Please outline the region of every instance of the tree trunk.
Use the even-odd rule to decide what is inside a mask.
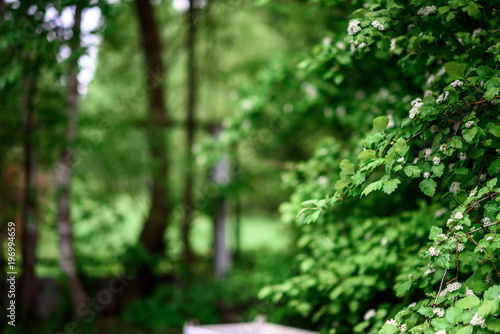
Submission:
[[[155,162],[152,171],[151,207],[140,237],[140,242],[149,253],[162,253],[165,248],[164,237],[167,221],[171,211],[171,207],[166,186],[168,170],[167,149],[164,131],[166,123],[166,110],[164,94],[164,79],[165,71],[161,57],[161,44],[152,7],[149,0],[135,0],[141,31],[141,40],[145,56],[145,65],[147,72],[147,81],[146,88],[149,96],[148,141],[151,157]]]
[[[196,76],[196,63],[195,59],[196,51],[196,35],[195,0],[189,0],[189,8],[187,14],[188,31],[187,36],[187,50],[188,54],[187,69],[188,76],[187,85],[187,90],[188,94],[187,101],[187,116],[185,125],[186,141],[186,171],[183,203],[184,213],[184,217],[182,225],[183,255],[184,263],[188,268],[193,259],[193,255],[189,236],[191,228],[192,218],[194,209],[193,204],[193,179],[194,173],[193,154],[192,149],[194,141],[195,126],[195,115],[197,87]]]
[[[76,262],[74,250],[71,224],[70,205],[70,189],[73,169],[74,153],[72,147],[75,143],[77,131],[78,103],[78,95],[77,64],[78,58],[77,51],[80,46],[80,30],[82,11],[82,7],[78,5],[76,6],[73,33],[73,37],[70,43],[72,53],[67,74],[67,91],[66,106],[68,122],[65,134],[66,145],[61,152],[59,161],[56,172],[57,186],[57,199],[58,221],[57,226],[59,235],[60,257],[60,264],[61,268],[68,278],[70,286],[74,311],[78,316],[82,316],[85,305],[86,295],[76,268]]]
[[[22,258],[21,297],[22,302],[26,308],[26,318],[30,318],[34,316],[36,309],[35,289],[36,281],[35,273],[36,255],[36,249],[38,234],[37,176],[36,163],[36,155],[34,143],[34,132],[35,126],[34,103],[36,84],[36,68],[34,68],[35,73],[24,73],[22,80],[22,93],[19,100],[20,110],[24,120],[24,182],[25,186],[24,193],[22,219]]]

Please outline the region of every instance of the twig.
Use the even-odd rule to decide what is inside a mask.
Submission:
[[[469,234],[471,234],[483,229],[483,228],[500,224],[500,221],[497,222],[489,224],[486,224],[481,227],[474,230],[472,230],[467,233],[463,234],[457,237],[460,238],[465,236],[469,236]]]
[[[482,249],[485,254],[486,252],[486,254],[491,262],[496,272],[498,277],[500,278],[500,274],[497,269],[492,259],[486,250],[481,246],[469,235],[467,235],[469,239],[475,243],[476,245]]]
[[[446,278],[447,270],[449,269],[445,268],[444,274],[443,274],[440,285],[438,293],[437,293],[435,301],[433,305],[433,310],[436,307],[437,301],[441,292],[444,280],[445,276]]]

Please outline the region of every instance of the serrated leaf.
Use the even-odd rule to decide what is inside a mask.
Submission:
[[[495,87],[488,88],[483,97],[488,101],[490,101],[499,93],[500,89],[496,87]]]
[[[489,300],[482,303],[478,310],[478,316],[486,316],[495,313],[498,309],[498,298],[497,296],[497,300]]]
[[[397,327],[391,324],[384,324],[380,330],[379,330],[378,334],[391,334],[395,333],[399,331]]]
[[[433,197],[436,191],[437,183],[433,180],[430,178],[428,179],[426,179],[420,182],[419,186],[422,192],[428,196],[431,197]]]
[[[367,149],[369,150],[364,150],[358,155],[358,159],[360,162],[364,162],[371,159],[374,159],[375,157],[376,152],[373,150]]]
[[[416,166],[409,165],[409,166],[404,167],[404,171],[407,176],[410,177],[415,178],[420,176],[421,174],[421,170]]]
[[[473,128],[464,130],[463,133],[463,138],[469,143],[471,143],[475,136],[477,135],[478,129],[479,128],[475,127]]]
[[[478,297],[474,295],[470,296],[468,296],[464,298],[459,300],[455,303],[455,307],[459,308],[460,309],[467,309],[475,307],[479,305],[480,301]]]
[[[385,116],[379,116],[373,120],[374,131],[379,132],[383,131],[386,129],[389,122],[389,119]]]
[[[400,184],[401,183],[399,179],[395,178],[384,182],[383,187],[383,191],[387,194],[391,194],[396,189],[397,189],[398,184]]]
[[[399,138],[396,142],[394,146],[397,153],[398,153],[401,155],[405,155],[407,152],[409,148],[406,142],[403,138]]]
[[[488,168],[488,172],[490,176],[493,176],[500,168],[500,159],[498,159],[493,162],[492,162]]]
[[[338,180],[335,185],[334,188],[334,189],[338,191],[342,191],[344,187],[346,187],[348,184],[348,182],[344,180]]]
[[[460,317],[463,312],[464,311],[455,307],[451,307],[447,310],[446,311],[446,320],[453,325],[456,325],[458,322],[459,317]]]
[[[363,195],[365,196],[372,192],[373,191],[382,189],[383,183],[380,179],[379,181],[374,182],[367,186],[363,191],[361,195],[362,197]]]
[[[462,76],[463,76],[466,69],[466,66],[457,62],[449,62],[444,65],[446,71],[449,75]],[[449,15],[453,13],[448,14]]]
[[[500,333],[500,321],[499,319],[495,319],[493,320],[489,320],[487,323],[487,329],[495,332]]]
[[[491,287],[485,292],[484,297],[484,299],[489,300],[498,300],[500,295],[500,285],[496,285]]]
[[[430,317],[432,317],[434,315],[433,310],[431,307],[421,307],[417,312],[422,315],[429,318]]]
[[[445,14],[445,13],[449,12],[450,8],[449,6],[443,6],[438,8],[438,12],[441,14]]]
[[[341,179],[346,180],[350,179],[349,178],[349,175],[353,175],[354,173],[355,165],[350,162],[350,160],[346,159],[345,159],[341,161],[340,166],[341,170],[340,175]]]
[[[450,142],[450,146],[454,148],[461,149],[462,147],[462,142],[458,136],[454,136]]]
[[[441,177],[443,175],[444,169],[444,164],[438,164],[440,165],[435,166],[437,165],[432,166],[431,170],[434,174],[437,177]]]
[[[500,138],[500,126],[496,125],[495,126],[491,126],[488,131],[491,133],[495,136]]]
[[[460,330],[455,333],[457,334],[471,334],[473,331],[473,326],[471,325],[464,327],[460,329]]]
[[[406,281],[396,287],[396,295],[397,297],[401,297],[410,289],[411,285],[412,285],[410,281]]]

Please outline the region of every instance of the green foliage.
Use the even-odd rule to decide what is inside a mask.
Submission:
[[[500,169],[498,154],[500,147],[497,102],[500,98],[500,47],[498,43],[499,1],[399,1],[345,2],[326,0],[319,3],[349,19],[342,21],[347,33],[332,32],[299,67],[321,88],[318,98],[331,110],[336,108],[338,116],[331,121],[346,131],[326,135],[312,156],[304,162],[293,164],[283,179],[293,191],[289,201],[281,206],[283,220],[291,222],[296,211],[301,234],[297,244],[301,251],[297,259],[301,271],[295,277],[280,284],[264,288],[259,297],[286,303],[288,308],[316,323],[325,333],[334,328],[339,333],[391,333],[407,331],[414,333],[476,333],[497,332],[500,327],[495,315],[498,309],[500,275],[497,270],[500,245],[497,241],[498,201],[497,173]],[[309,105],[311,117],[323,118],[312,113],[313,107]]]

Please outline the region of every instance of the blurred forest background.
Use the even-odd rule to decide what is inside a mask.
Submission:
[[[291,193],[279,183],[287,162],[307,158],[320,137],[322,117],[283,118],[297,108],[318,107],[318,91],[295,67],[336,23],[322,4],[303,1],[236,1],[202,0],[150,1],[27,1],[5,0],[0,2],[1,51],[0,200],[2,235],[1,273],[2,319],[6,308],[7,222],[16,223],[17,307],[16,327],[5,325],[3,332],[64,332],[69,320],[77,319],[83,332],[178,332],[190,318],[203,324],[252,320],[256,315],[265,314],[270,321],[306,326],[311,325],[256,297],[262,286],[292,277],[297,227],[281,222],[277,208]],[[247,120],[244,131],[256,126],[254,134],[229,138],[226,129],[242,115],[260,107],[254,126]],[[309,138],[296,138],[294,133],[299,126]]]
[[[251,321],[258,315],[267,316],[268,321],[328,333],[374,333],[400,309],[426,295],[411,280],[419,278],[429,294],[441,279],[418,253],[426,243],[429,229],[447,215],[446,205],[422,195],[414,178],[420,177],[420,168],[409,166],[401,178],[360,188],[376,171],[363,176],[348,159],[377,168],[386,158],[375,159],[374,145],[392,145],[397,128],[407,123],[412,98],[423,96],[426,103],[437,104],[444,86],[457,101],[449,83],[461,77],[442,66],[448,62],[482,60],[491,66],[483,77],[499,76],[492,53],[498,51],[497,2],[445,1],[229,0],[84,0],[36,1],[0,0],[0,296],[0,317],[8,320],[9,265],[16,263],[16,327],[1,322],[3,333],[181,333],[185,322],[205,324]],[[327,207],[332,195],[353,181],[352,198],[380,189],[361,201],[343,196],[342,206]],[[396,161],[399,165],[431,159],[424,143]],[[495,109],[499,87],[494,86],[488,100]],[[7,233],[9,222],[15,222],[15,240]],[[386,333],[401,330],[385,325]],[[420,132],[436,132],[430,125]],[[441,136],[431,144],[439,147]],[[349,21],[364,15],[364,21]],[[422,171],[432,170],[429,162]],[[457,40],[454,31],[462,31]]]

